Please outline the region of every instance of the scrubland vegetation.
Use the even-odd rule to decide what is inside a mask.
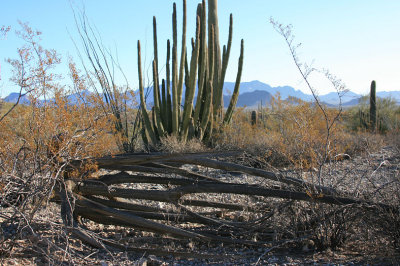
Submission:
[[[326,261],[338,260],[332,252],[346,256],[343,261],[378,262],[383,257],[388,263],[396,261],[400,246],[400,189],[399,184],[400,146],[400,107],[391,100],[363,98],[359,105],[347,109],[327,107],[318,101],[304,102],[296,99],[282,100],[278,95],[252,117],[252,111],[245,108],[234,108],[238,94],[244,50],[243,40],[238,65],[237,89],[234,93],[228,110],[221,109],[222,88],[231,44],[231,36],[225,48],[219,49],[219,41],[207,43],[207,30],[214,34],[215,24],[207,25],[205,2],[198,9],[197,35],[193,40],[191,58],[183,48],[180,61],[177,56],[176,35],[172,45],[172,67],[169,73],[169,57],[166,62],[168,77],[159,83],[157,52],[153,64],[153,84],[157,84],[154,95],[154,108],[149,111],[144,100],[144,84],[136,92],[127,86],[118,86],[104,65],[92,59],[105,54],[90,45],[90,30],[83,28],[81,34],[89,60],[88,71],[79,70],[73,60],[62,61],[57,52],[40,46],[40,33],[22,23],[19,35],[26,45],[18,50],[19,59],[8,60],[14,69],[12,80],[29,99],[30,105],[1,103],[0,117],[0,261],[8,262],[19,258],[22,264],[27,253],[34,252],[25,262],[58,264],[67,263],[96,263],[107,260],[117,263],[146,257],[148,262],[161,263],[168,254],[181,258],[198,259],[202,262],[237,263],[269,263],[272,255],[280,256],[284,249],[304,259],[313,252]],[[53,72],[56,64],[69,64],[71,85],[62,84],[63,80]],[[127,98],[139,92],[142,103],[127,104]],[[136,189],[129,192],[131,201],[122,200],[124,189]],[[197,104],[193,105],[196,83],[199,87]],[[294,49],[289,45],[297,67],[299,63]],[[341,88],[331,75],[327,75],[336,87]],[[138,222],[145,217],[150,227]],[[280,31],[287,41],[290,32]],[[182,109],[180,103],[184,92],[186,97]],[[300,72],[307,82],[308,71]],[[185,193],[192,194],[188,198],[180,199]],[[374,116],[371,102],[376,103]],[[101,250],[93,253],[92,246]],[[153,253],[161,258],[149,257]],[[71,101],[71,93],[77,96]],[[279,30],[281,25],[273,24]]]

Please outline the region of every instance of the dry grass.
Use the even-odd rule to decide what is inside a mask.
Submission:
[[[168,153],[190,153],[203,152],[209,149],[199,140],[195,138],[183,143],[183,142],[179,140],[179,137],[172,135],[162,138],[158,147],[157,146],[157,150]]]

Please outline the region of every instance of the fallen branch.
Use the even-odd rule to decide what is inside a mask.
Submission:
[[[183,195],[198,193],[223,193],[247,195],[268,197],[315,202],[319,202],[338,205],[355,204],[367,204],[372,205],[372,203],[357,199],[320,194],[318,195],[313,195],[309,193],[286,190],[265,188],[254,185],[238,184],[230,184],[226,183],[222,184],[201,182],[201,183],[194,184],[163,191],[155,190],[126,189],[120,188],[109,188],[101,186],[82,185],[76,186],[76,191],[83,195],[96,195],[108,197],[117,197],[133,199],[141,199],[165,202],[177,202]],[[381,207],[390,208],[391,206],[385,205],[381,205]]]

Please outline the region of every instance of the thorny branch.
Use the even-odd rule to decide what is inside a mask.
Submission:
[[[286,26],[276,21],[271,16],[270,21],[274,28],[284,39],[289,49],[292,58],[304,81],[312,94],[316,104],[324,116],[326,133],[324,149],[321,160],[319,161],[318,182],[319,186],[323,185],[322,174],[322,169],[329,157],[331,132],[335,124],[339,119],[342,113],[342,97],[347,91],[345,84],[342,81],[325,69],[319,70],[306,63],[301,62],[298,56],[297,51],[301,44],[302,43],[294,43],[294,36],[292,32],[292,25],[288,25]],[[312,85],[309,80],[309,78],[313,71],[323,73],[335,89],[339,99],[338,110],[333,118],[331,118],[328,112],[327,107],[323,104],[318,96],[316,89]]]

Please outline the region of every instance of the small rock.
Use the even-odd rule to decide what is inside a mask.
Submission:
[[[302,251],[304,252],[308,252],[312,250],[314,250],[315,246],[315,245],[314,241],[310,240],[306,240],[302,242],[304,243],[303,244]]]

